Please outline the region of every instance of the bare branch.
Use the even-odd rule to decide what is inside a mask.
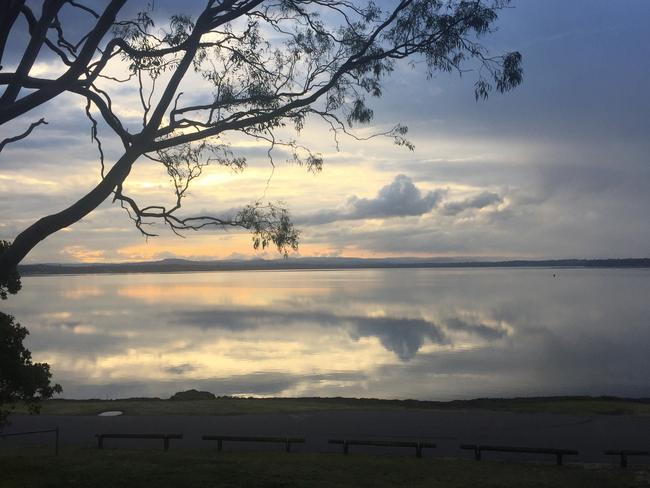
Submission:
[[[100,16],[97,12],[90,8],[80,3],[73,0],[68,0],[68,3],[73,6],[77,8],[85,11],[89,13],[94,17],[99,20]]]
[[[91,140],[95,142],[97,146],[100,158],[100,162],[101,168],[100,173],[102,178],[104,178],[105,174],[104,155],[101,142],[98,137],[97,122],[92,115],[90,110],[91,106],[91,99],[87,97],[87,103],[85,107],[85,112],[87,117],[91,123]]]
[[[33,130],[38,126],[42,124],[48,125],[44,118],[42,118],[35,122],[31,123],[27,130],[21,134],[13,137],[6,138],[0,142],[0,153],[8,143],[12,143],[25,138],[30,135]]]

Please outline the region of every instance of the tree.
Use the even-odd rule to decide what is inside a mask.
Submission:
[[[0,300],[4,300],[7,299],[7,293],[16,294],[21,288],[20,276],[15,267],[3,273],[0,273]],[[4,252],[4,251],[10,247],[10,243],[4,240],[0,240],[0,257]]]
[[[6,278],[35,246],[46,237],[80,220],[108,198],[122,205],[144,236],[154,236],[151,224],[159,221],[177,233],[209,227],[240,227],[252,231],[254,248],[275,245],[281,253],[297,246],[299,235],[283,206],[255,201],[233,216],[181,215],[182,203],[189,186],[209,163],[244,170],[247,160],[232,153],[225,138],[234,133],[269,143],[269,153],[279,145],[290,151],[295,162],[314,172],[322,169],[323,158],[281,134],[288,126],[298,132],[313,118],[323,119],[335,134],[355,135],[349,129],[374,118],[368,99],[382,95],[382,83],[402,59],[423,61],[430,75],[437,71],[465,71],[468,61],[476,66],[475,98],[486,98],[491,91],[506,92],[522,81],[521,56],[517,51],[491,57],[479,40],[493,30],[499,11],[508,6],[511,0],[392,0],[387,6],[346,0],[207,0],[195,19],[185,14],[173,15],[167,24],[156,29],[150,9],[129,20],[118,17],[127,0],[110,0],[100,12],[73,0],[43,0],[40,17],[22,0],[7,0],[0,6],[0,64],[6,49],[27,25],[30,39],[13,71],[0,73],[0,84],[6,88],[0,99],[0,125],[31,114],[47,102],[67,92],[83,99],[102,170],[102,180],[68,208],[44,217],[22,231],[0,256],[0,275]],[[136,162],[163,165],[172,181],[175,194],[173,205],[139,204],[122,186]],[[120,114],[113,107],[111,93],[122,83],[137,85],[141,104],[141,129],[134,133],[128,130]],[[97,127],[100,116],[120,142],[124,153],[115,161],[105,161]],[[52,80],[31,75],[37,56],[50,55],[62,63],[64,73]],[[405,126],[398,125],[381,135],[391,137],[395,143],[412,149]],[[89,26],[85,35],[72,39],[65,19],[75,14],[75,27],[81,23],[82,14]],[[24,132],[0,142],[0,149],[27,137],[46,121],[42,118],[34,122]],[[190,79],[199,80],[205,92],[184,96],[183,87]]]
[[[50,399],[55,393],[59,393],[63,390],[60,385],[50,383],[51,376],[49,365],[45,363],[32,363],[30,351],[24,347],[23,342],[28,333],[27,329],[14,322],[14,317],[0,312],[0,430],[6,423],[9,412],[8,408],[21,401],[28,405],[30,413],[39,413],[41,400]]]

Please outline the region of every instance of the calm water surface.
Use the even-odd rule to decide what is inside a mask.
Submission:
[[[21,292],[0,305],[31,331],[28,344],[36,361],[47,361],[68,398],[144,396],[167,396],[179,390],[198,387],[222,395],[296,396],[301,395],[436,399],[524,395],[587,394],[650,396],[650,270],[516,269],[391,269],[383,270],[214,272],[206,273],[25,277]]]

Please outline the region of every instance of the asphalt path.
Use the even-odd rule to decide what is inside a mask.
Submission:
[[[202,435],[293,436],[306,438],[306,443],[292,446],[292,452],[341,452],[341,446],[327,444],[328,439],[420,440],[434,442],[439,447],[424,451],[424,456],[472,457],[473,452],[459,450],[459,444],[468,443],[533,447],[546,447],[579,450],[579,456],[568,456],[565,462],[601,462],[614,463],[619,461],[602,453],[607,449],[650,449],[650,417],[638,416],[575,415],[513,413],[482,411],[440,411],[415,409],[382,411],[330,411],[288,414],[209,416],[122,416],[114,417],[80,416],[15,415],[10,417],[12,424],[5,429],[6,433],[59,427],[61,446],[97,447],[96,433],[180,433],[184,439],[171,441],[171,448],[201,448],[216,449],[216,442],[200,440]],[[0,438],[0,447],[42,444],[52,444],[53,434],[40,434],[32,436]],[[162,440],[128,440],[106,439],[105,448],[132,447],[162,449]],[[350,452],[404,455],[414,456],[414,449],[352,446]],[[484,459],[555,460],[547,455],[484,453]],[[282,450],[285,446],[226,442],[224,450]],[[630,458],[631,463],[650,464],[650,458]]]

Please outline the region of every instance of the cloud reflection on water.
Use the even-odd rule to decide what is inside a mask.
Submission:
[[[199,311],[186,310],[175,314],[167,320],[182,325],[196,326],[202,329],[217,328],[232,331],[240,331],[281,325],[287,327],[338,327],[346,329],[351,338],[358,340],[362,337],[376,337],[388,351],[392,351],[403,361],[407,361],[414,357],[426,340],[442,345],[449,344],[450,340],[442,328],[435,324],[422,319],[391,317],[348,316],[322,312],[297,312],[254,309],[250,310],[232,309],[210,309]]]
[[[31,331],[28,344],[36,360],[50,362],[57,381],[63,383],[66,397],[166,396],[180,389],[203,388],[218,394],[286,395],[333,395],[390,397],[443,398],[504,395],[576,393],[650,395],[650,383],[644,373],[650,369],[648,356],[650,273],[642,270],[561,270],[554,279],[550,270],[358,270],[330,272],[208,273],[163,275],[27,277],[25,289],[4,307]]]

